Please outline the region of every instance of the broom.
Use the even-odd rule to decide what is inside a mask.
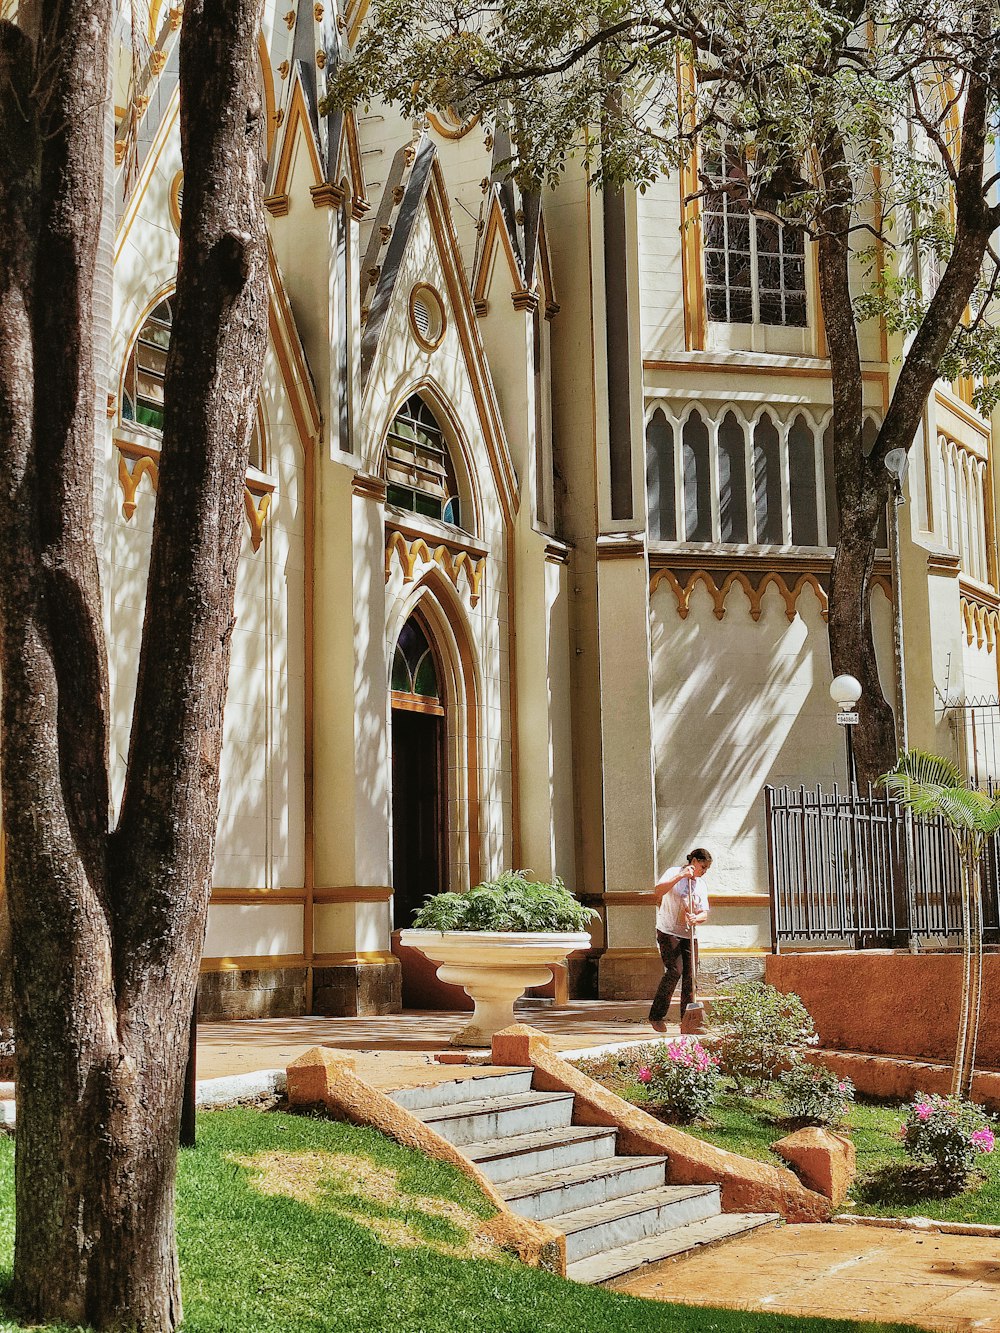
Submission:
[[[694,924],[691,920],[689,927],[692,975],[695,993],[693,1001],[687,1005],[681,1017],[680,1030],[682,1034],[700,1034],[707,1031],[707,1026],[704,1007],[697,997],[698,977],[698,955]]]

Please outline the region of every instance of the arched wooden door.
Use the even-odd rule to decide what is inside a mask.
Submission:
[[[403,1007],[462,1009],[472,1006],[461,989],[437,982],[435,967],[416,951],[400,946],[398,932],[410,926],[414,915],[427,896],[449,888],[447,840],[447,713],[439,660],[425,622],[413,614],[403,626],[394,654],[391,681],[393,924],[393,948],[402,964]]]

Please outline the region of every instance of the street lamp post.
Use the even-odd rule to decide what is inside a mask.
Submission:
[[[836,676],[830,687],[830,697],[838,705],[837,723],[844,728],[846,735],[848,781],[853,790],[857,788],[857,777],[853,741],[853,727],[858,724],[859,716],[855,708],[862,695],[862,687],[859,681],[852,676],[844,674]]]
[[[890,551],[892,567],[894,664],[896,680],[896,744],[898,753],[905,753],[909,748],[906,700],[906,688],[903,635],[899,506],[904,503],[903,482],[906,474],[908,454],[905,449],[900,448],[888,451],[885,460],[885,465],[890,475],[892,492],[888,507]]]

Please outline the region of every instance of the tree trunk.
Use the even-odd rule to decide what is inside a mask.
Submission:
[[[891,496],[885,457],[891,449],[910,449],[928,396],[938,379],[938,368],[976,286],[990,234],[997,223],[983,195],[983,167],[988,128],[988,85],[983,78],[969,75],[965,93],[956,198],[956,239],[948,264],[921,324],[905,354],[888,410],[868,456],[863,449],[863,386],[857,328],[850,277],[850,234],[854,223],[854,190],[843,142],[832,133],[820,154],[826,200],[825,227],[817,242],[820,291],[829,348],[832,380],[835,481],[841,528],[831,579],[829,629],[833,673],[852,673],[863,687],[855,749],[860,781],[871,782],[894,765],[896,754],[894,717],[880,687],[871,630],[869,583],[874,560],[876,532]]]
[[[206,921],[218,804],[218,778],[245,471],[266,338],[267,266],[261,200],[263,110],[255,76],[260,0],[187,0],[181,37],[181,117],[185,204],[149,587],[126,787],[117,829],[109,833],[107,664],[94,529],[94,280],[103,191],[103,123],[112,0],[44,0],[37,53],[22,28],[0,23],[0,523],[0,662],[3,672],[2,774],[19,1066],[14,1301],[30,1319],[159,1331],[176,1327],[181,1309],[173,1214],[177,1135],[188,1033]]]
[[[980,1020],[983,955],[982,930],[983,926],[980,863],[981,847],[961,853],[962,985],[952,1089],[953,1095],[967,1099],[971,1098]]]
[[[892,766],[896,752],[893,715],[880,687],[871,628],[869,582],[873,566],[878,521],[888,498],[888,473],[874,469],[863,453],[863,384],[857,326],[851,299],[850,274],[850,238],[853,219],[853,186],[842,141],[834,134],[821,154],[824,181],[830,201],[825,229],[817,243],[820,290],[830,356],[833,399],[833,441],[835,485],[840,517],[840,533],[832,569],[829,602],[829,635],[833,675],[850,674],[858,679],[863,691],[859,705],[860,721],[854,741],[859,783],[871,782]]]

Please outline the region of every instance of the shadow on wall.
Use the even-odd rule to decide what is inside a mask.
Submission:
[[[699,583],[692,594],[688,618],[681,620],[673,592],[662,582],[651,599],[651,626],[658,855],[660,867],[674,863],[691,844],[704,843],[716,854],[715,884],[736,892],[765,892],[767,885],[766,842],[763,821],[763,789],[766,784],[811,786],[845,782],[845,744],[828,693],[831,673],[827,632],[818,600],[808,587],[799,595],[796,617],[789,622],[783,599],[773,585],[764,593],[760,621],[751,619],[749,599],[738,585],[729,592],[723,620],[717,620],[709,594]],[[892,661],[887,599],[876,589],[872,606],[881,667]]]

